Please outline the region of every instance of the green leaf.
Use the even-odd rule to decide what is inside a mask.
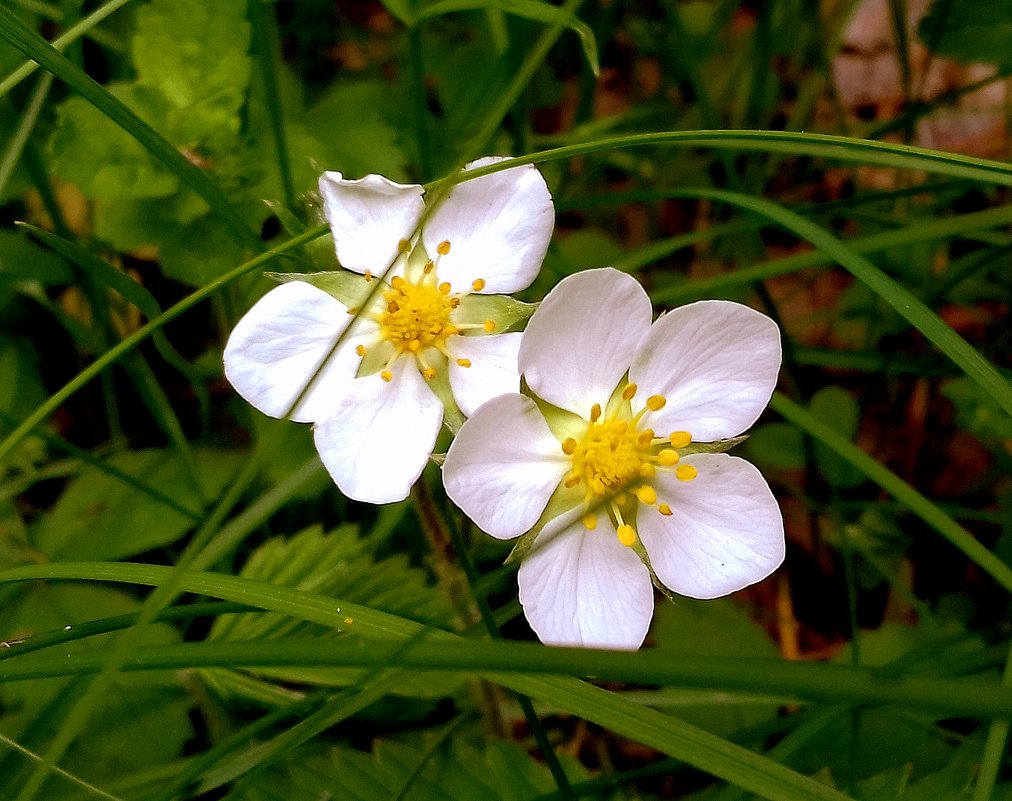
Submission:
[[[1008,444],[1012,439],[1012,418],[1001,411],[994,402],[983,393],[979,386],[965,378],[958,378],[944,382],[941,388],[942,394],[954,405],[958,424],[978,437],[986,444],[998,453],[1008,453]]]
[[[31,281],[40,283],[45,286],[67,283],[72,279],[72,272],[62,258],[30,241],[26,236],[11,230],[0,230],[0,282],[15,281]]]
[[[830,386],[820,389],[810,400],[810,412],[832,430],[849,441],[853,441],[859,422],[860,411],[857,403],[851,395],[840,387]],[[814,448],[816,462],[820,470],[830,484],[843,488],[854,487],[864,482],[865,478],[859,471],[821,443],[816,442]]]
[[[37,350],[29,340],[16,337],[0,336],[0,411],[11,418],[19,420],[26,416],[46,398],[47,394],[38,366],[39,358]],[[7,430],[7,426],[0,423],[0,430]]]
[[[794,426],[784,423],[761,424],[750,431],[749,438],[743,446],[743,451],[746,458],[760,465],[776,468],[795,470],[802,469],[805,465],[805,456],[803,438],[800,431]]]
[[[975,0],[935,0],[917,29],[921,40],[937,53],[965,63],[975,63],[984,62],[996,64],[1002,71],[1012,70],[1012,49],[1008,46],[1012,38],[1012,4],[1005,0],[987,3],[982,3]]]
[[[55,560],[88,558],[118,559],[170,544],[193,527],[192,519],[137,491],[113,477],[94,468],[86,468],[68,487],[53,507],[32,529],[32,543],[38,551]],[[173,452],[166,450],[126,451],[107,460],[118,469],[165,493],[191,508],[199,508],[198,496],[190,481],[184,464]],[[199,448],[195,454],[204,497],[217,497],[234,475],[243,458],[238,454]]]
[[[82,98],[72,96],[57,107],[57,124],[49,144],[53,172],[77,186],[87,197],[99,199],[130,198],[156,198],[169,196],[179,189],[179,179],[157,161],[139,141]],[[151,92],[125,84],[115,84],[108,87],[110,94],[137,112],[142,119],[157,128],[164,128],[165,118],[151,120],[150,113],[158,104],[147,104]]]
[[[192,286],[203,286],[220,277],[242,260],[243,250],[218,219],[210,215],[206,215],[186,224],[172,226],[158,241],[160,245],[160,265],[164,275]]]
[[[199,0],[154,0],[137,10],[136,32],[131,41],[131,53],[140,83],[157,89],[170,105],[167,114],[173,141],[184,146],[202,144],[213,150],[225,148],[239,132],[239,113],[249,84],[251,64],[249,56],[250,27],[245,18],[246,0],[220,0],[210,3]]]

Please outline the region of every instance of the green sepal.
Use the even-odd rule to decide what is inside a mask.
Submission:
[[[460,307],[453,317],[454,323],[473,324],[481,324],[491,319],[496,325],[494,333],[523,330],[522,329],[539,304],[519,301],[508,295],[489,295],[471,294],[463,298]]]
[[[310,284],[326,292],[338,300],[350,309],[360,305],[366,298],[370,288],[362,275],[346,270],[337,270],[308,273],[295,273],[264,271],[264,276],[272,280],[283,283],[294,281],[302,281]]]
[[[455,436],[466,419],[456,402],[449,380],[449,367],[445,362],[441,365],[432,365],[436,371],[435,377],[427,382],[429,387],[444,406],[443,424]]]
[[[555,405],[541,398],[533,392],[527,383],[525,377],[521,376],[520,387],[520,393],[531,399],[535,403],[542,415],[552,434],[561,442],[570,437],[580,437],[586,432],[588,421],[576,414]]]
[[[710,442],[691,442],[688,446],[678,449],[679,454],[683,456],[691,455],[701,453],[713,454],[714,453],[725,453],[748,439],[749,434],[744,434],[736,437],[728,438]]]

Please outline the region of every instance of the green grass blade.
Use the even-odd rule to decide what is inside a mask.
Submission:
[[[238,240],[254,250],[261,250],[263,245],[258,234],[231,204],[225,195],[204,173],[158,133],[121,102],[93,80],[49,43],[28,28],[9,7],[0,6],[0,37],[60,79],[132,136],[141,144],[185,185],[198,194],[229,227]]]
[[[971,533],[957,523],[936,505],[875,459],[813,416],[809,412],[780,393],[774,393],[770,407],[788,421],[830,448],[884,490],[892,495],[985,571],[1007,591],[1012,592],[1012,569],[974,538]]]
[[[21,158],[22,153],[35,126],[52,84],[52,75],[45,75],[39,81],[28,102],[19,124],[0,161],[0,196],[2,196],[5,188]]]

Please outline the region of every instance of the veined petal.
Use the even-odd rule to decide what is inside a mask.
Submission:
[[[428,387],[411,359],[401,358],[393,365],[393,379],[387,383],[377,374],[355,379],[334,405],[333,414],[314,426],[315,443],[323,463],[339,488],[350,499],[380,504],[404,500],[423,469],[436,439],[442,419],[442,405]]]
[[[518,354],[522,333],[508,333],[494,336],[454,336],[447,340],[447,348],[453,358],[449,362],[449,376],[454,396],[464,416],[471,416],[478,407],[489,399],[505,394],[520,392]],[[470,366],[464,367],[456,360],[465,360]]]
[[[509,539],[521,535],[537,522],[551,495],[562,479],[569,461],[532,400],[519,394],[508,394],[494,398],[481,406],[463,425],[450,446],[443,468],[443,481],[448,497],[484,531],[499,539]]]
[[[374,273],[380,273],[388,268],[397,256],[400,240],[410,240],[421,218],[424,205],[422,197],[423,189],[420,185],[395,183],[379,175],[369,175],[357,180],[345,180],[341,173],[330,171],[323,174],[319,180],[319,189],[324,202],[324,213],[330,225],[339,262],[347,269],[362,273],[369,269]]]
[[[524,335],[519,354],[520,369],[534,393],[553,404],[586,417],[594,403],[605,404],[621,378],[628,369],[642,338],[650,329],[652,307],[648,295],[633,277],[610,268],[585,271],[566,277],[550,292],[532,316]]]
[[[723,596],[757,582],[771,574],[782,562],[785,552],[783,521],[776,501],[760,472],[745,460],[723,454],[698,454],[683,458],[683,464],[692,464],[699,472],[694,480],[682,482],[669,473],[658,473],[655,482],[658,498],[670,506],[673,515],[664,517],[651,508],[641,506],[637,519],[637,528],[657,576],[663,584],[678,594],[705,599]]]
[[[358,364],[351,337],[327,360],[339,336],[351,320],[344,305],[325,292],[304,282],[295,281],[283,284],[269,291],[241,318],[230,335],[223,357],[225,375],[241,396],[261,412],[273,417],[289,416],[299,422],[313,422],[329,415],[337,398],[354,376]],[[302,398],[294,411],[290,411],[301,393]]]
[[[509,294],[527,287],[538,274],[554,228],[554,209],[551,196],[540,172],[531,165],[523,165],[454,185],[439,203],[423,227],[422,237],[427,253],[434,259],[439,243],[450,241],[450,252],[440,257],[438,272],[440,281],[447,281],[455,291],[468,290],[476,279],[484,280],[483,293]],[[469,163],[464,169],[471,169],[504,160],[495,156]]]
[[[686,430],[699,442],[735,436],[748,429],[767,405],[774,389],[781,362],[780,329],[770,318],[743,305],[724,301],[700,301],[674,310],[654,323],[630,369],[630,380],[640,386],[639,400],[654,394],[663,395],[667,401],[665,407],[651,416],[650,425],[659,432]]]
[[[610,524],[588,532],[580,521],[553,527],[556,518],[545,527],[522,562],[518,572],[519,596],[526,618],[543,643],[548,644],[634,650],[641,645],[649,627],[654,605],[653,589],[648,571],[634,551],[620,543]]]

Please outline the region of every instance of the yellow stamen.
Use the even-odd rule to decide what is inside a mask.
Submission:
[[[367,283],[370,283],[373,279],[373,275],[370,270],[366,270],[364,273],[364,278]]]
[[[635,383],[629,383],[624,389],[621,396],[624,400],[628,400],[632,399],[635,395],[638,388]]]
[[[383,370],[380,374],[382,379],[386,382],[392,381],[392,372],[389,370]]]
[[[595,403],[591,408],[590,419],[592,423],[596,423],[601,417],[602,411],[600,404]]]
[[[676,450],[666,449],[660,451],[657,456],[657,459],[660,464],[666,466],[670,466],[675,464],[679,461],[680,457]]]
[[[364,357],[367,352],[366,348],[361,344],[358,344],[355,349],[356,354],[360,357]]]
[[[670,433],[669,441],[674,448],[683,448],[688,446],[692,442],[691,433],[684,431],[678,431]]]
[[[648,505],[653,505],[657,500],[657,494],[653,487],[644,484],[633,492],[641,502]]]
[[[654,438],[654,431],[651,429],[645,429],[639,433],[637,439],[642,446],[646,446],[650,444]]]
[[[423,271],[426,276],[431,273],[435,266],[433,261],[431,259],[426,261],[423,267]]]
[[[396,290],[401,290],[407,282],[403,277],[398,275],[393,277],[390,282],[391,286]]]
[[[658,510],[661,515],[668,516],[672,516],[672,511],[670,507],[667,503],[662,503],[658,505]]]
[[[483,327],[486,332],[490,333],[494,331],[497,327],[495,321],[489,319],[484,322]]]
[[[619,525],[616,532],[620,543],[628,547],[633,546],[637,541],[636,533],[632,526],[628,524]]]
[[[475,292],[480,292],[484,289],[486,285],[486,281],[481,278],[476,278],[472,283],[472,287]]]
[[[650,462],[645,462],[640,465],[639,474],[641,478],[648,479],[654,477],[656,474],[656,469]]]
[[[471,367],[471,360],[466,358],[459,358],[455,360],[459,366],[463,368],[467,368]]]
[[[571,488],[579,484],[581,480],[579,476],[571,476],[567,478],[564,484],[566,488]]]
[[[437,247],[437,252],[441,255],[446,255],[450,252],[451,246],[450,242],[447,240],[443,240]]]
[[[663,408],[666,404],[666,397],[659,395],[652,395],[647,399],[646,406],[652,411],[657,411]]]
[[[444,295],[449,295],[451,289],[451,284],[447,282],[443,282],[438,285],[438,291]]]
[[[577,441],[571,437],[566,439],[562,443],[562,451],[567,455],[571,455],[575,452],[577,445]]]
[[[684,464],[676,468],[675,474],[678,479],[682,481],[690,481],[696,478],[698,474],[698,470],[693,466],[688,464]]]
[[[417,352],[421,346],[421,343],[416,339],[411,339],[408,343],[407,348],[412,352]]]
[[[596,514],[590,513],[583,516],[582,521],[583,524],[586,529],[592,531],[596,529],[597,525],[597,519]]]
[[[436,377],[436,370],[430,367],[429,368],[423,369],[421,373],[425,379],[431,381]]]

